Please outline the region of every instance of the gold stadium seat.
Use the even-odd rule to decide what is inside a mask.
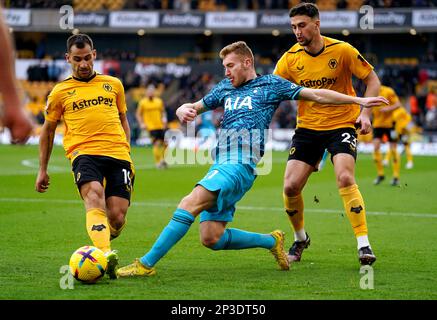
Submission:
[[[336,10],[337,6],[337,0],[318,0],[316,3],[320,11],[321,10]]]
[[[105,6],[107,9],[111,11],[120,10],[125,6],[125,0],[117,0],[109,1],[107,0]]]
[[[288,0],[288,8],[290,9],[303,1],[300,0]]]
[[[364,1],[362,0],[347,0],[347,9],[350,10],[358,10],[364,3]]]

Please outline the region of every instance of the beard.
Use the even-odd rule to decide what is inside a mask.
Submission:
[[[312,41],[312,39],[308,39],[304,38],[301,42],[298,43],[303,46],[308,46]]]

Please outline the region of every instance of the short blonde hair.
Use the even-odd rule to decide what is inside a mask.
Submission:
[[[221,50],[219,54],[221,59],[224,59],[228,54],[233,53],[240,56],[249,58],[252,60],[252,64],[254,61],[254,57],[252,51],[246,43],[246,42],[242,41],[238,41],[230,44],[226,46]]]

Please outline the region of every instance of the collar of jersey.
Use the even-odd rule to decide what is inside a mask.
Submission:
[[[247,81],[243,83],[238,87],[236,88],[238,88],[242,87],[246,85],[260,76],[258,73],[257,76],[255,78],[247,80]]]
[[[324,45],[319,52],[318,52],[314,54],[309,52],[304,49],[305,52],[309,55],[313,57],[317,57],[319,55],[324,51],[326,46]]]
[[[97,72],[93,72],[95,73],[90,77],[86,79],[83,79],[77,78],[73,76],[71,77],[75,80],[82,82],[88,82],[95,78],[97,76]]]

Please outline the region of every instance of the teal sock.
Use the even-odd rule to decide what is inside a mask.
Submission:
[[[177,208],[171,220],[161,233],[158,238],[153,245],[150,251],[140,258],[140,262],[144,265],[149,267],[153,267],[175,244],[187,233],[191,225],[194,221],[195,217],[185,210]]]
[[[211,249],[216,250],[233,250],[237,249],[258,248],[263,248],[270,249],[275,245],[275,240],[272,235],[268,234],[263,234],[250,232],[242,230],[230,228],[231,229],[226,229],[222,236],[219,240]]]

